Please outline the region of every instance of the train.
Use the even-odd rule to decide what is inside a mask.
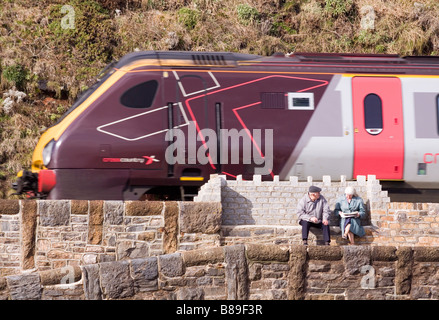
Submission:
[[[334,181],[343,176],[354,181],[358,175],[375,175],[380,181],[416,188],[439,188],[439,57],[380,54],[278,53],[269,56],[224,52],[142,51],[127,54],[118,61],[109,64],[97,82],[87,90],[55,124],[42,134],[34,150],[30,168],[19,172],[13,187],[18,194],[47,199],[67,199],[138,200],[150,195],[160,195],[166,198],[184,198],[207,181],[212,174],[223,174],[229,179],[251,179],[254,174],[261,174],[263,180],[273,179],[288,180],[291,175],[305,181],[310,175],[316,181],[329,174]]]

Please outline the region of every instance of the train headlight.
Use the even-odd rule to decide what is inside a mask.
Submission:
[[[51,160],[52,151],[55,144],[55,140],[52,139],[48,144],[44,147],[42,155],[43,155],[43,164],[47,167]]]

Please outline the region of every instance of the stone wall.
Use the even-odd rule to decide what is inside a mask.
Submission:
[[[155,256],[180,250],[189,250],[204,246],[220,246],[219,234],[221,219],[221,203],[168,202],[152,201],[73,201],[25,200],[0,200],[0,276],[15,274],[23,270],[34,269],[41,271],[52,269],[143,257]]]
[[[386,191],[382,191],[379,181],[373,176],[358,176],[356,181],[346,181],[346,176],[341,176],[339,181],[331,181],[331,176],[324,176],[321,181],[313,181],[311,176],[307,181],[299,181],[298,177],[291,176],[288,181],[279,181],[279,177],[275,176],[273,181],[262,181],[261,176],[255,175],[252,180],[244,180],[239,175],[236,180],[228,180],[222,175],[212,175],[208,183],[202,186],[198,195],[193,201],[197,202],[212,201],[221,201],[223,210],[223,225],[297,225],[296,209],[298,201],[307,193],[309,186],[314,185],[323,188],[321,193],[327,200],[332,210],[334,208],[337,198],[343,195],[346,187],[351,186],[355,188],[358,195],[362,197],[368,209],[372,208],[385,208],[390,201]],[[339,222],[333,217],[331,224],[335,225]],[[367,222],[376,218],[369,216]]]
[[[356,181],[346,181],[345,176],[341,176],[339,181],[331,181],[330,176],[324,176],[321,181],[313,181],[310,176],[307,181],[299,181],[297,177],[290,177],[289,181],[280,181],[276,175],[273,181],[262,181],[260,176],[254,176],[252,180],[245,181],[239,176],[234,180],[227,180],[225,176],[219,175],[212,175],[210,181],[203,186],[194,201],[216,201],[222,203],[222,225],[221,232],[223,244],[227,245],[255,241],[261,243],[273,243],[285,245],[297,244],[301,242],[301,226],[298,225],[296,211],[298,201],[307,191],[310,185],[315,185],[322,188],[322,195],[327,199],[332,211],[338,197],[342,196],[346,187],[351,186],[355,188],[359,196],[363,198],[366,206],[366,216],[362,221],[366,231],[366,236],[355,241],[359,244],[376,245],[416,246],[439,246],[439,203],[391,203],[386,191],[382,191],[380,183],[375,176],[358,176]],[[340,237],[339,219],[332,215],[330,221],[333,244],[343,245],[347,242]],[[314,243],[322,241],[321,232],[311,229],[310,240]]]
[[[288,181],[261,181],[260,176],[255,176],[252,181],[243,181],[239,176],[236,181],[226,180],[224,176],[214,175],[201,189],[194,202],[126,201],[90,201],[0,200],[0,276],[16,274],[24,270],[36,269],[40,271],[59,268],[147,257],[205,247],[215,247],[249,243],[274,244],[286,247],[301,243],[301,228],[297,223],[295,211],[297,202],[312,183],[323,188],[322,194],[328,198],[332,210],[338,195],[342,194],[346,186],[354,186],[359,194],[365,200],[368,216],[361,222],[365,225],[366,236],[356,240],[359,245],[430,246],[439,246],[439,204],[415,203],[392,203],[374,176],[365,177],[359,176],[357,181],[346,181],[343,176],[339,181],[331,181],[327,176],[320,181],[299,182],[294,176]],[[331,246],[346,245],[340,235],[339,221],[333,217],[331,221]],[[312,245],[321,241],[321,231],[311,229],[310,240]]]
[[[413,247],[373,246],[292,246],[285,248],[273,245],[247,244],[179,252],[149,257],[107,262],[43,271],[36,271],[15,275],[0,277],[0,299],[25,300],[78,299],[92,300],[109,299],[163,299],[192,300],[196,299],[215,300],[287,300],[354,300],[369,299],[378,300],[439,299],[439,248]]]

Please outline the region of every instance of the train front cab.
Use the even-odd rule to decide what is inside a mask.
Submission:
[[[167,163],[165,154],[170,142],[166,141],[165,136],[169,129],[187,126],[188,122],[182,104],[177,101],[175,79],[159,67],[155,66],[145,68],[145,62],[140,69],[128,68],[115,70],[106,80],[85,99],[74,106],[62,120],[43,134],[34,151],[32,162],[32,170],[20,173],[16,189],[29,195],[51,199],[75,199],[136,200],[153,187],[174,187],[180,192],[179,185],[200,186],[213,169],[205,166],[193,165],[174,166]]]

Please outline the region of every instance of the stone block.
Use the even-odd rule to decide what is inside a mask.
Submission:
[[[358,186],[366,186],[366,176],[364,175],[359,175],[356,177]]]
[[[148,232],[143,232],[138,234],[137,237],[138,240],[143,241],[153,241],[156,237],[156,232],[152,231],[146,231]]]
[[[298,177],[296,176],[290,176],[289,179],[290,185],[294,186],[298,186]]]
[[[308,249],[308,253],[309,259],[317,260],[321,260],[334,261],[339,260],[342,258],[342,254],[341,247],[335,246],[309,246]]]
[[[87,200],[71,200],[71,214],[74,215],[88,215],[89,209],[89,201]]]
[[[177,250],[178,242],[178,237],[179,229],[178,231],[179,208],[178,203],[174,201],[170,201],[165,203],[164,218],[164,223],[163,246],[163,251],[165,254],[174,252]]]
[[[262,182],[262,176],[260,175],[253,175],[253,181],[255,186],[260,186]]]
[[[20,204],[19,200],[3,199],[1,200],[0,201],[0,216],[3,215],[11,215],[18,214],[20,211]]]
[[[0,277],[0,301],[3,300],[8,300],[9,298],[9,290],[8,290],[6,277]]]
[[[6,277],[0,277],[0,291],[6,290],[7,288],[7,281]]]
[[[412,248],[408,247],[401,247],[396,251],[397,259],[398,257],[396,268],[395,284],[396,288],[396,294],[401,295],[405,294],[409,294],[411,289],[413,262],[413,252]]]
[[[89,202],[89,218],[88,241],[89,244],[98,245],[102,243],[103,223],[104,218],[103,211],[103,201],[94,200]]]
[[[184,202],[180,202],[180,231],[187,233],[196,233],[198,232],[208,234],[213,234],[219,232],[221,226],[222,214],[222,208],[220,203],[214,202],[206,203]]]
[[[290,250],[290,260],[289,265],[290,269],[289,276],[288,299],[293,300],[303,300],[305,297],[305,293],[306,287],[305,283],[306,275],[307,249],[305,246],[293,246]]]
[[[99,265],[97,264],[91,264],[89,265],[82,266],[82,275],[84,287],[84,292],[86,300],[102,300],[102,292],[100,284]]]
[[[135,259],[131,260],[131,273],[134,283],[135,288],[141,292],[158,290],[158,266],[157,257],[152,257],[144,259]]]
[[[101,285],[104,295],[109,299],[120,299],[130,297],[134,295],[134,281],[130,274],[130,265],[128,261],[119,261],[115,262],[108,262],[100,264],[100,271]]]
[[[49,270],[39,272],[41,285],[45,286],[48,285],[67,284],[75,282],[80,280],[82,276],[81,270],[79,266],[66,266],[68,267]]]
[[[46,256],[47,256],[48,259],[55,260],[65,260],[70,259],[74,256],[73,255],[71,252],[60,249],[53,249],[49,251],[48,251]]]
[[[254,261],[270,261],[287,262],[289,259],[289,251],[280,247],[276,245],[249,244],[246,244],[246,254],[248,259]]]
[[[34,260],[35,252],[36,231],[37,225],[37,202],[34,200],[22,201],[23,208],[21,214],[21,237],[22,241],[21,248],[21,264],[23,270],[35,268],[35,258]]]
[[[439,262],[439,248],[437,247],[415,247],[414,250],[414,260],[420,262]]]
[[[323,179],[323,186],[328,187],[332,186],[331,185],[331,176],[329,175],[325,175],[321,178]]]
[[[116,250],[117,256],[117,260],[132,259],[141,258],[149,256],[149,247],[148,243],[144,242],[139,242],[128,240],[124,241],[119,241],[117,244]]]
[[[126,215],[129,216],[141,216],[160,215],[162,214],[163,206],[163,202],[157,201],[126,201],[125,204]]]
[[[343,246],[343,260],[345,268],[345,272],[349,275],[359,274],[361,267],[366,266],[371,264],[371,250],[369,246]]]
[[[375,246],[373,247],[372,248],[371,257],[373,261],[396,261],[397,257],[396,252],[397,248],[393,246]]]
[[[181,276],[184,274],[185,270],[182,257],[180,253],[171,253],[173,254],[160,255],[159,258],[159,264],[160,272],[164,275],[168,277],[176,277]]]
[[[195,250],[183,252],[182,253],[183,260],[186,267],[194,266],[212,263],[218,263],[224,261],[224,253],[223,248],[217,247],[219,248],[214,248]]]
[[[11,300],[40,300],[42,293],[42,288],[40,282],[40,276],[36,273],[29,274],[25,274],[6,277],[10,294]]]
[[[41,226],[64,226],[69,225],[70,219],[70,200],[38,200],[38,209],[40,222]]]
[[[177,291],[176,296],[177,294],[177,300],[204,300],[205,293],[203,288],[182,288]]]
[[[224,247],[226,269],[225,273],[226,277],[227,291],[227,300],[248,300],[250,292],[249,284],[248,267],[245,253],[245,249],[244,245],[236,245],[234,246],[228,246]]]
[[[122,201],[106,201],[105,200],[103,209],[104,211],[104,220],[107,224],[114,225],[120,225],[123,223],[124,209],[124,202]]]
[[[340,178],[340,186],[343,186],[343,188],[346,184],[347,179],[346,175],[341,175]]]

